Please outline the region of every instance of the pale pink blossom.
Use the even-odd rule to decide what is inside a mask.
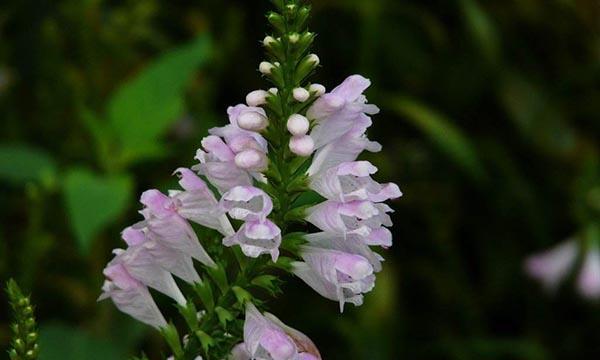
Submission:
[[[600,299],[600,249],[597,245],[589,249],[584,259],[581,271],[578,277],[577,284],[580,293],[586,298],[594,300]]]
[[[528,274],[542,283],[547,290],[555,290],[572,269],[575,264],[578,252],[578,245],[576,240],[569,240],[541,253],[533,255],[526,260],[525,267]]]
[[[281,243],[281,230],[269,219],[264,220],[248,221],[244,223],[236,233],[223,239],[223,244],[226,246],[240,245],[242,251],[246,256],[254,258],[266,253],[271,255],[273,262],[277,261],[279,254],[279,247]]]

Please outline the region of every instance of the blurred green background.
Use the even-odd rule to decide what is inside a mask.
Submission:
[[[311,29],[319,34],[315,49],[323,66],[313,80],[332,88],[348,75],[359,72],[374,81],[368,98],[382,108],[369,134],[384,145],[384,152],[369,157],[380,169],[377,179],[397,181],[406,195],[394,204],[395,246],[384,254],[387,260],[375,288],[361,308],[350,307],[340,316],[335,303],[325,300],[295,279],[271,308],[284,322],[307,333],[317,343],[325,359],[600,359],[600,305],[579,299],[570,281],[551,297],[521,271],[523,258],[581,231],[600,217],[599,143],[600,133],[600,9],[597,0],[315,0]],[[191,165],[199,141],[209,127],[226,123],[225,107],[242,102],[248,91],[269,86],[255,71],[263,56],[259,42],[268,30],[264,16],[269,1],[181,0],[4,0],[0,8],[0,281],[14,276],[32,296],[41,326],[41,360],[124,359],[143,350],[154,360],[166,349],[157,333],[116,312],[110,302],[97,303],[103,268],[113,247],[120,246],[119,231],[139,218],[137,196],[148,187],[166,188],[175,183],[170,174],[176,167]],[[8,346],[8,307],[3,294],[0,298],[0,350]]]

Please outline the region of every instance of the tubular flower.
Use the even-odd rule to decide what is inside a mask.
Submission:
[[[107,278],[102,287],[102,293],[98,300],[102,300],[111,298],[116,307],[121,311],[146,324],[159,328],[166,326],[166,321],[151,296],[146,286],[131,276],[122,264],[115,264],[106,268],[103,273]]]
[[[232,352],[231,359],[236,360],[315,360],[321,359],[319,352],[310,339],[305,335],[300,332],[285,325],[276,317],[268,313],[263,316],[253,304],[249,303],[246,307],[246,318],[244,324],[244,342],[237,345]]]

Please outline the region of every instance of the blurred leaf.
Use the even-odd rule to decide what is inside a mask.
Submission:
[[[551,100],[542,87],[535,84],[518,75],[506,76],[504,84],[499,90],[501,99],[516,126],[526,140],[530,141],[536,146],[549,153],[562,154],[575,150],[576,135],[567,122],[557,106],[557,102]]]
[[[101,177],[85,169],[71,169],[65,177],[64,190],[66,205],[72,228],[78,240],[80,250],[85,254],[89,253],[94,236],[106,225],[117,218],[126,207],[131,197],[133,189],[132,181],[128,176],[122,175]]]
[[[110,122],[114,129],[121,144],[125,161],[134,161],[143,158],[155,156],[164,150],[157,140],[183,113],[184,99],[183,95],[185,87],[197,67],[208,59],[210,51],[210,44],[208,36],[202,36],[191,43],[164,55],[150,65],[133,79],[124,84],[115,94],[108,106],[108,114]]]
[[[483,8],[478,3],[476,0],[461,0],[460,4],[468,30],[469,31],[479,47],[489,61],[493,62],[499,58],[499,41],[497,32],[491,20]]]
[[[4,144],[0,146],[0,178],[12,183],[19,184],[29,181],[43,181],[41,182],[52,181],[56,176],[56,164],[52,157],[47,153],[24,144],[19,144],[12,145]]]
[[[116,343],[108,339],[100,339],[92,336],[79,329],[65,325],[59,324],[49,324],[41,327],[40,332],[40,360],[82,360],[80,359],[90,360],[125,359],[127,354],[125,350]]]
[[[398,97],[390,101],[389,105],[393,111],[404,117],[426,135],[448,156],[466,171],[470,175],[474,178],[480,180],[484,177],[484,170],[473,145],[460,129],[442,114],[416,101],[406,97]]]

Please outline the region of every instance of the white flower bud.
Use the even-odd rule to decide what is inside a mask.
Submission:
[[[298,33],[294,33],[289,35],[289,39],[290,43],[294,44],[298,42],[300,39],[300,35]]]
[[[310,94],[306,89],[302,88],[297,88],[293,89],[293,98],[299,102],[303,102],[307,101],[310,97]]]
[[[262,114],[256,111],[246,111],[238,116],[237,123],[239,127],[246,130],[258,132],[263,130],[267,127],[268,123],[268,119]]]
[[[311,84],[309,88],[309,90],[310,92],[316,94],[314,95],[318,97],[321,96],[326,93],[326,89],[323,85],[319,84]]]
[[[263,45],[265,46],[269,46],[275,43],[276,43],[276,39],[271,36],[266,36],[263,41]]]
[[[287,124],[287,128],[290,133],[295,136],[299,136],[304,135],[308,132],[310,124],[308,120],[305,116],[298,114],[294,114],[289,117]]]
[[[278,88],[274,87],[272,88],[271,88],[267,91],[270,93],[274,95],[277,95],[278,93]]]
[[[234,160],[236,165],[237,166],[242,169],[252,171],[260,171],[265,169],[267,164],[267,160],[265,154],[259,151],[253,149],[249,149],[241,152],[236,155]]]
[[[312,154],[314,150],[314,142],[312,138],[308,135],[302,135],[300,136],[294,136],[290,139],[289,146],[290,150],[295,154],[301,156],[308,156]]]
[[[319,57],[315,54],[311,54],[309,55],[308,55],[306,60],[310,62],[315,66],[319,65],[320,61]]]
[[[274,65],[268,62],[264,61],[259,64],[259,70],[262,74],[267,75],[269,75],[274,67],[275,67]]]
[[[246,97],[246,101],[249,107],[250,106],[258,106],[266,104],[266,98],[268,95],[267,91],[261,90],[257,90],[250,92]]]

